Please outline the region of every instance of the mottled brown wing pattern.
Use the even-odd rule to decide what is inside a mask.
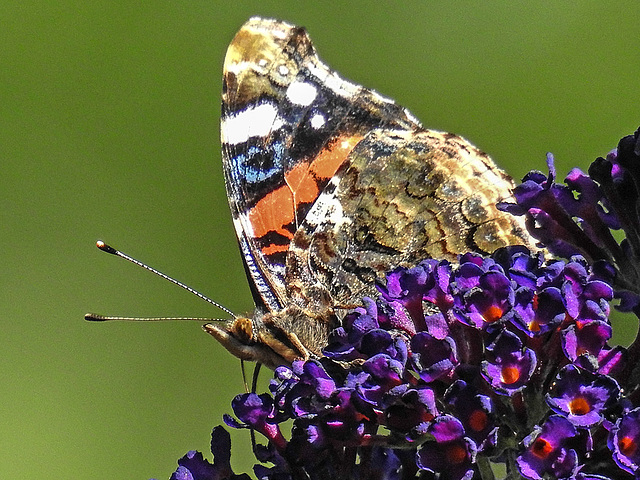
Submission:
[[[430,130],[410,131],[375,130],[368,134],[351,153],[344,167],[323,192],[294,237],[287,260],[287,283],[294,286],[290,291],[301,297],[294,302],[309,305],[310,299],[323,294],[334,307],[350,307],[359,303],[362,296],[374,293],[373,283],[395,266],[412,266],[420,259],[432,258],[455,260],[457,255],[471,251],[488,254],[505,245],[522,244],[534,248],[523,222],[518,218],[496,210],[496,203],[510,199],[513,182],[488,156],[460,137]]]

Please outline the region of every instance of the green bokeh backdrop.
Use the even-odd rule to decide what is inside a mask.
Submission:
[[[88,324],[81,319],[86,310],[112,314],[217,316],[220,312],[160,279],[94,249],[99,237],[205,292],[237,312],[250,311],[252,303],[235,243],[221,174],[218,124],[221,67],[227,43],[245,20],[253,15],[273,16],[307,26],[323,59],[346,77],[377,90],[405,105],[427,126],[460,133],[485,150],[517,178],[533,167],[544,168],[545,152],[554,151],[562,175],[573,165],[584,167],[640,124],[637,94],[640,65],[636,16],[638,1],[338,2],[249,1],[245,2],[0,1],[0,307],[2,363],[0,369],[0,478],[168,479],[177,458],[190,449],[208,450],[210,429],[220,421],[233,395],[244,390],[238,363],[193,323],[135,324]],[[236,469],[249,470],[248,431],[234,432]],[[636,323],[626,319],[631,334]]]

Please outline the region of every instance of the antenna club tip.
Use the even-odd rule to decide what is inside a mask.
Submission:
[[[88,313],[84,315],[84,319],[88,321],[104,321],[104,318],[99,315],[97,315],[92,313]]]
[[[96,243],[96,247],[105,252],[113,254],[117,254],[117,250],[104,242],[102,240],[98,240]]]

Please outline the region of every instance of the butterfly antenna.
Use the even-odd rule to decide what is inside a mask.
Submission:
[[[99,240],[95,245],[101,250],[124,259],[151,272],[156,275],[184,289],[203,300],[209,303],[233,317],[238,317],[232,311],[189,286],[169,276],[146,264],[126,254]],[[92,314],[88,314],[84,316],[88,320],[99,321],[112,320],[138,320],[147,321],[164,320],[164,318],[108,317]],[[184,318],[171,318],[171,320],[192,320],[186,317]]]

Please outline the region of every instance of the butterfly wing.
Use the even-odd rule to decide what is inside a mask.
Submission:
[[[287,262],[287,282],[298,297],[295,301],[300,305],[309,304],[311,299],[323,296],[336,308],[348,308],[359,304],[363,295],[375,293],[374,282],[395,266],[414,266],[420,259],[431,258],[455,260],[458,254],[472,251],[487,254],[503,246],[521,244],[533,248],[533,242],[520,218],[498,211],[495,205],[499,202],[512,199],[513,182],[488,156],[458,136],[427,130],[393,130],[379,129],[371,132],[352,150],[340,173],[333,178],[310,211],[293,239]]]
[[[221,132],[225,181],[236,232],[258,310],[277,311],[287,305],[290,296],[285,284],[287,256],[292,239],[319,196],[353,149],[368,132],[380,127],[407,129],[417,128],[418,124],[408,111],[374,92],[344,80],[320,61],[304,29],[274,20],[253,18],[242,27],[229,46],[224,64]]]

